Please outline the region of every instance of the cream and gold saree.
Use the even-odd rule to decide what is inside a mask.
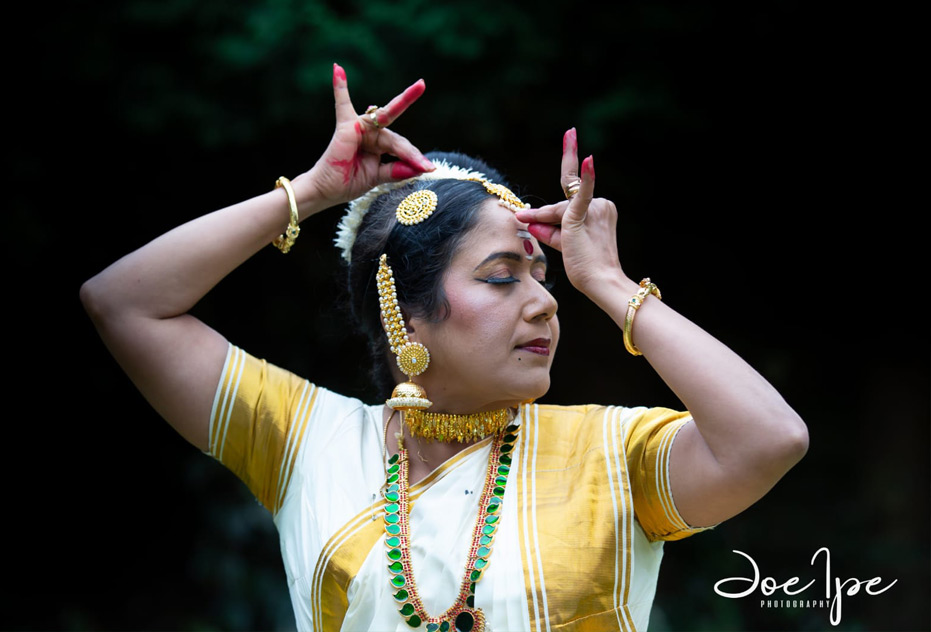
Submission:
[[[660,408],[524,405],[516,421],[521,427],[490,564],[476,588],[476,606],[484,610],[489,630],[646,630],[665,540],[680,539],[698,531],[685,524],[674,506],[668,482],[668,455],[677,431],[690,420],[688,414]],[[240,477],[276,519],[298,630],[410,630],[394,604],[385,555],[382,488],[385,477],[381,406],[371,406],[320,387],[231,346],[211,416],[209,452]],[[411,489],[411,553],[416,585],[428,612],[439,615],[455,601],[461,582],[490,450],[490,437],[449,459]]]

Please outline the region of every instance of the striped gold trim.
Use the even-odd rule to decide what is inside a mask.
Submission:
[[[682,518],[677,509],[673,500],[669,472],[669,457],[674,439],[679,431],[688,421],[684,419],[681,423],[671,424],[664,428],[660,446],[656,454],[656,492],[668,521],[678,530],[690,530],[691,528]]]
[[[275,515],[283,502],[304,437],[313,414],[318,387],[286,371],[257,358],[230,343],[212,408],[208,432],[208,451],[243,481],[262,505]]]
[[[558,630],[636,630],[633,618],[627,606],[631,591],[634,522],[633,504],[627,470],[622,409],[590,406],[554,407],[534,405],[525,418],[521,448],[518,499],[519,534],[530,629],[535,632]],[[613,550],[615,555],[605,555],[606,550]]]
[[[211,414],[209,426],[209,450],[211,455],[222,462],[223,452],[228,428],[232,414],[234,401],[245,363],[245,352],[231,344],[228,348],[221,379],[217,389]]]
[[[636,490],[634,504],[639,523],[647,537],[651,541],[670,541],[684,538],[706,529],[689,526],[679,513],[674,502],[669,473],[669,462],[675,437],[682,428],[691,421],[691,417],[684,413],[662,408],[641,409],[627,422],[628,430],[628,459],[631,464],[632,489]]]
[[[633,554],[632,549],[634,522],[634,511],[631,494],[631,487],[627,469],[626,452],[627,439],[622,418],[622,409],[612,406],[605,410],[606,425],[610,431],[610,442],[606,441],[604,447],[607,455],[612,455],[607,460],[605,475],[616,484],[616,496],[613,502],[615,533],[615,540],[618,544],[614,573],[615,578],[614,605],[620,630],[632,632],[636,630],[628,606],[632,576]]]
[[[524,581],[529,611],[530,628],[537,631],[541,630],[541,620],[546,620],[546,611],[537,587],[538,577],[540,573],[539,560],[536,556],[540,549],[536,540],[534,513],[535,486],[533,485],[535,469],[535,453],[538,437],[538,405],[528,405],[525,411],[520,443],[515,451],[520,457],[520,475],[518,479],[518,510],[521,557],[523,561]]]
[[[293,422],[288,434],[288,443],[282,463],[282,467],[278,485],[273,513],[277,514],[281,507],[293,473],[294,467],[304,436],[307,427],[311,418],[319,388],[314,385],[307,383]],[[305,397],[308,388],[310,392],[309,397]]]

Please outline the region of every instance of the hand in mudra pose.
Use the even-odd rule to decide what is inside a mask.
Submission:
[[[340,66],[334,65],[333,84],[335,100],[336,127],[329,145],[308,175],[316,191],[316,195],[323,203],[333,206],[352,200],[379,184],[413,177],[433,169],[432,165],[409,140],[387,128],[396,120],[425,92],[424,80],[417,81],[382,107],[371,106],[360,115],[351,101],[346,74]],[[386,156],[396,159],[387,162]]]

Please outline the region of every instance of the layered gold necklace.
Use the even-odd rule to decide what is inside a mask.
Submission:
[[[456,602],[441,615],[432,616],[427,613],[415,584],[410,552],[409,462],[403,439],[399,440],[399,451],[387,460],[386,481],[384,496],[387,502],[384,519],[390,585],[401,616],[411,628],[425,627],[428,632],[483,632],[485,628],[485,614],[475,606],[475,589],[488,565],[493,544],[502,513],[501,508],[512,460],[512,454],[519,431],[519,425],[513,424],[496,432],[493,438],[483,490],[479,499],[478,515],[475,525],[464,574]]]
[[[508,424],[511,418],[511,409],[505,408],[492,411],[468,414],[455,414],[428,412],[422,410],[412,409],[404,410],[404,421],[413,436],[424,438],[429,441],[436,440],[443,442],[450,442],[454,440],[461,442],[472,442],[498,432]]]

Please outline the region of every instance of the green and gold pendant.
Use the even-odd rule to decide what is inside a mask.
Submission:
[[[387,501],[384,518],[386,535],[385,540],[389,581],[401,616],[412,629],[424,627],[429,632],[483,632],[485,628],[485,615],[480,608],[475,607],[475,587],[487,568],[502,513],[501,509],[511,464],[511,454],[517,440],[520,426],[512,424],[494,436],[469,555],[458,598],[448,610],[439,616],[431,616],[426,612],[414,582],[410,554],[408,456],[405,448],[389,458],[383,495]]]

